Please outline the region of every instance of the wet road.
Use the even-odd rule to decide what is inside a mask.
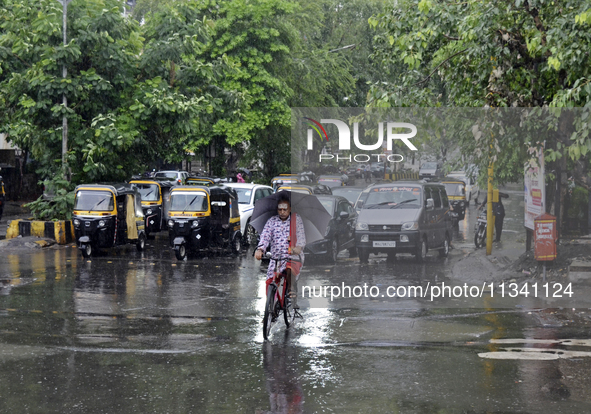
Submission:
[[[264,301],[264,269],[249,254],[238,257],[194,258],[181,263],[176,260],[162,237],[149,242],[147,251],[139,254],[133,246],[113,250],[87,261],[73,248],[5,255],[0,258],[0,379],[0,413],[263,413],[368,412],[435,413],[583,413],[591,411],[591,340],[588,324],[578,324],[565,311],[530,309],[526,306],[494,309],[485,298],[467,308],[430,308],[419,300],[371,298],[326,302],[324,307],[310,307],[310,302],[301,298],[304,318],[287,332],[281,322],[275,325],[271,341],[263,342],[261,324]],[[470,247],[475,211],[473,207],[453,238],[456,248],[449,259],[441,259],[432,251],[425,264],[416,264],[411,256],[401,256],[392,264],[383,256],[372,256],[367,267],[342,253],[336,266],[306,265],[300,283],[399,284],[413,285],[447,280],[452,263]],[[507,243],[517,241],[519,202],[505,206],[511,211],[506,220]]]

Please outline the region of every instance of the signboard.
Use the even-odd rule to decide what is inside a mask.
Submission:
[[[545,213],[545,181],[544,162],[543,147],[541,148],[530,148],[530,152],[534,156],[529,165],[525,167],[524,180],[525,214],[525,227],[534,231],[534,219],[538,216]]]

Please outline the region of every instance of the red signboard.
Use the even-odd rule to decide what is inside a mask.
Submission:
[[[534,218],[534,229],[535,251],[535,259],[539,261],[552,261],[557,257],[556,248],[556,242],[557,238],[556,233],[556,217],[548,214],[542,214]]]

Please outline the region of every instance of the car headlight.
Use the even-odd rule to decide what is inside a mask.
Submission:
[[[79,226],[80,224],[80,220],[76,219],[74,219],[73,222],[75,226]]]
[[[171,220],[168,220],[168,225],[169,227],[173,227],[174,226],[174,222],[171,218]]]
[[[355,227],[357,231],[358,230],[368,230],[368,224],[366,223],[361,222],[357,222]]]
[[[104,227],[105,225],[105,220],[100,220],[98,223],[98,227]]]
[[[195,219],[192,223],[191,228],[197,228],[199,224],[200,223],[196,220]]]
[[[152,213],[152,209],[147,209],[146,214],[147,215],[151,215]]]
[[[412,222],[406,222],[402,224],[401,229],[404,230],[418,230],[419,226],[418,222],[414,221]]]

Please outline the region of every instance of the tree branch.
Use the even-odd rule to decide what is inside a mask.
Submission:
[[[468,50],[468,47],[464,49],[455,53],[443,61],[438,65],[434,68],[434,69],[427,77],[420,81],[414,84],[413,86],[416,86],[429,80],[432,76],[437,70],[437,69],[449,60],[454,57]]]

